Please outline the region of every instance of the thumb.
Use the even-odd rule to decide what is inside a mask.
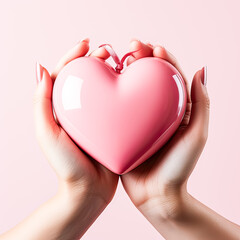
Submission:
[[[192,140],[196,139],[198,143],[202,143],[205,144],[208,134],[209,117],[210,101],[208,95],[206,86],[207,80],[207,68],[205,67],[195,73],[192,83],[191,92],[191,98],[192,106],[190,120],[187,128],[187,132],[191,132],[190,133]]]
[[[49,136],[55,137],[57,138],[60,132],[60,128],[55,121],[53,114],[52,107],[52,97],[53,81],[50,76],[50,75],[47,70],[38,63],[37,63],[36,67],[37,87],[37,88],[34,95],[34,111],[35,127],[36,133],[38,140],[42,141],[47,142],[49,138]]]

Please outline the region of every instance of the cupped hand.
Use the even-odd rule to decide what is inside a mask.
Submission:
[[[128,195],[137,208],[145,215],[152,215],[157,214],[166,215],[177,214],[177,211],[180,211],[178,198],[186,189],[186,184],[189,177],[205,145],[208,134],[209,112],[209,100],[206,87],[203,82],[206,81],[206,67],[198,71],[194,76],[190,91],[189,83],[176,60],[174,56],[164,48],[158,45],[154,46],[149,43],[145,44],[137,40],[132,40],[130,47],[131,51],[141,49],[141,51],[136,52],[133,56],[128,58],[128,65],[140,58],[145,57],[156,57],[164,59],[176,67],[183,77],[187,88],[187,107],[185,115],[178,129],[168,142],[157,152],[145,162],[133,170],[126,174],[121,176],[122,183]]]
[[[58,176],[60,184],[64,188],[71,189],[74,193],[82,198],[99,198],[107,204],[111,201],[117,186],[119,176],[111,172],[78,147],[63,129],[55,120],[52,108],[52,90],[55,79],[62,68],[71,61],[76,58],[85,56],[89,49],[89,39],[85,39],[79,43],[65,54],[58,63],[54,72],[50,75],[46,69],[39,64],[37,64],[37,77],[38,83],[34,98],[34,111],[36,135],[38,141],[46,157]],[[93,57],[100,57],[104,62],[109,56],[108,52],[102,48],[90,54]]]

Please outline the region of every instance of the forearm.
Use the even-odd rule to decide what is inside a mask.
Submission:
[[[103,210],[106,206],[102,199],[87,195],[83,196],[82,199],[76,196],[77,194],[69,192],[70,191],[66,189],[59,191],[56,195],[41,206],[38,209],[22,222],[18,224],[18,225],[1,236],[0,235],[0,240],[41,240],[45,239],[52,240],[72,240],[79,239],[86,231],[89,227]]]
[[[186,192],[177,197],[177,203],[173,201],[169,199],[170,203],[164,202],[166,209],[157,208],[157,200],[152,206],[153,210],[149,210],[147,206],[142,207],[141,211],[152,224],[159,232],[164,237],[168,240],[176,239],[181,240],[203,240],[240,240],[240,227],[237,225],[229,221],[212,210],[201,203]]]

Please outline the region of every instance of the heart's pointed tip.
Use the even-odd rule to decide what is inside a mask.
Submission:
[[[125,172],[121,166],[118,167],[114,166],[104,166],[107,168],[112,172],[118,175],[123,175]]]
[[[99,162],[112,172],[118,175],[122,175],[127,173],[128,172],[132,169],[132,165],[129,165],[129,161],[123,161],[123,159],[118,159],[120,158],[116,159],[115,158],[114,164],[111,160],[111,162],[105,162],[101,161],[103,162],[99,161]]]

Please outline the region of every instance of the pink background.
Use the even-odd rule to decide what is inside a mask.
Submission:
[[[102,43],[111,43],[116,51],[121,56],[129,50],[129,41],[133,37],[156,44],[162,44],[176,56],[190,81],[194,73],[204,65],[208,65],[208,90],[211,102],[209,138],[203,153],[189,181],[189,191],[202,202],[230,220],[240,224],[240,173],[240,148],[239,144],[240,124],[240,109],[237,104],[240,100],[240,84],[239,69],[240,47],[239,12],[240,4],[238,0],[199,1],[185,0],[181,1],[151,0],[146,1],[80,0],[57,1],[37,0],[3,1],[0,6],[0,26],[1,32],[0,43],[0,79],[1,83],[0,98],[0,107],[1,111],[0,124],[1,133],[0,140],[1,163],[0,170],[0,232],[4,232],[21,221],[56,192],[57,182],[56,176],[44,157],[35,139],[33,121],[33,94],[36,86],[35,73],[35,62],[38,61],[51,72],[54,68],[59,58],[82,38],[91,37],[90,52]],[[162,239],[157,232],[134,207],[123,190],[120,184],[112,202],[85,235],[82,239],[103,239],[107,240],[138,239]]]

